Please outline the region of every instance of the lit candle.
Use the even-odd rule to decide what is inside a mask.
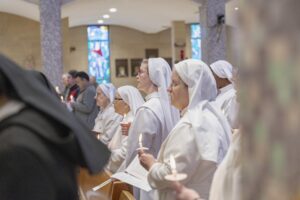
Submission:
[[[64,100],[63,96],[59,97],[61,98],[61,102],[64,102]]]
[[[139,136],[139,148],[142,149],[143,149],[142,140],[142,132]]]
[[[148,148],[147,147],[143,147],[142,141],[143,135],[142,137],[142,133],[140,133],[139,138],[139,148],[136,150],[139,150],[143,152],[144,150],[148,150]]]
[[[166,175],[165,178],[166,180],[171,181],[179,181],[183,180],[187,178],[187,174],[183,173],[178,173],[176,168],[176,164],[174,156],[171,153],[170,158],[170,162],[171,172],[172,170],[171,174]]]
[[[176,176],[177,172],[176,168],[176,164],[174,156],[171,154],[170,157],[170,164],[172,172],[173,175]]]
[[[58,86],[56,86],[55,89],[58,94],[60,94],[60,91]]]
[[[71,102],[74,102],[74,98],[72,94],[70,97]]]
[[[127,124],[126,115],[125,113],[123,116],[122,122],[120,123],[124,124]]]

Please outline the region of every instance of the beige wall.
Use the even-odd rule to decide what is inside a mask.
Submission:
[[[40,36],[40,27],[38,22],[25,18],[14,15],[9,14],[0,12],[0,53],[1,53],[9,57],[19,64],[27,68],[32,69],[41,69],[41,59]]]
[[[111,80],[117,87],[128,84],[132,85],[136,85],[136,81],[135,77],[131,77],[130,59],[135,58],[145,58],[145,48],[159,48],[159,56],[164,57],[171,57],[171,44],[170,29],[160,32],[156,34],[148,34],[132,29],[120,26],[109,26],[110,35],[111,67]],[[86,26],[82,26],[78,27],[70,28],[69,32],[70,36],[70,46],[76,48],[76,50],[70,53],[70,68],[87,71],[88,62],[87,57],[88,50],[87,49],[87,30]],[[116,75],[115,66],[115,59],[120,59],[124,58],[128,59],[129,77],[116,78],[115,73]]]
[[[0,12],[0,52],[13,60],[25,68],[30,69],[42,70],[41,52],[40,35],[40,23],[23,17],[6,13]],[[63,53],[64,51],[63,60],[64,66],[69,66],[69,29],[68,18],[62,19]]]
[[[156,34],[148,34],[132,29],[124,27],[118,26],[110,26],[111,35],[110,33],[111,39],[111,64],[112,82],[117,86],[125,85],[127,84],[136,85],[136,81],[135,77],[123,78],[116,78],[115,73],[115,59],[120,58],[128,58],[129,60],[133,58],[145,58],[145,49],[150,48],[155,48],[159,49],[159,56],[164,57],[171,57],[171,36],[170,29],[160,32]],[[129,63],[129,75],[131,75],[130,62]]]
[[[171,30],[167,29],[155,34],[148,34],[132,29],[120,26],[110,26],[111,54],[111,81],[117,86],[125,85],[127,84],[136,85],[135,77],[131,77],[130,59],[135,58],[145,58],[145,49],[150,48],[159,48],[159,56],[164,57],[171,57]],[[0,52],[8,56],[18,63],[27,68],[31,68],[41,70],[40,26],[38,22],[22,17],[5,13],[0,13]],[[64,61],[64,72],[68,71],[72,69],[87,71],[88,62],[87,59],[87,31],[86,26],[68,28],[68,19],[66,18],[62,20],[62,26]],[[129,78],[117,78],[115,75],[115,59],[119,58],[124,58],[128,59],[129,71]],[[235,32],[231,29],[227,29],[228,38],[228,43],[227,54],[228,60],[233,62],[234,65],[237,61],[237,56],[234,52],[233,40],[231,36]],[[191,58],[190,33],[189,25],[186,25],[186,57]],[[75,48],[75,51],[70,51],[70,47]]]

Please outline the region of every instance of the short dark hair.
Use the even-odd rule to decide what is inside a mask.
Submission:
[[[76,78],[77,71],[75,70],[71,70],[67,73],[73,78]]]
[[[78,72],[77,72],[75,77],[77,78],[78,77],[82,79],[87,79],[85,80],[89,81],[89,76],[86,72],[82,71]]]

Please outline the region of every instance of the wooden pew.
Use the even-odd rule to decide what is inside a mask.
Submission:
[[[132,195],[133,194],[133,190],[132,186],[128,184],[121,181],[114,181],[111,188],[111,196],[110,194],[111,200],[119,200],[120,197],[122,192],[125,191],[126,191]]]
[[[83,194],[86,196],[80,198],[82,199],[86,198],[86,200],[88,200],[88,196],[87,194],[92,192],[92,188],[93,188],[98,185],[109,179],[111,175],[111,173],[107,171],[104,171],[98,174],[91,176],[87,170],[82,168],[81,167],[78,177],[79,188],[81,189],[81,197],[82,195]],[[110,194],[112,183],[109,183],[109,184],[98,190],[97,192],[102,194],[107,197],[111,196],[110,195]]]
[[[124,191],[124,189],[121,193],[119,200],[135,200],[134,196],[128,191]]]

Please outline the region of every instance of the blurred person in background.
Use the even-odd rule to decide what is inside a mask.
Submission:
[[[88,134],[88,128],[76,118],[73,114],[68,112],[61,103],[59,99],[50,91],[45,80],[38,78],[34,73],[22,69],[8,59],[0,55],[0,168],[0,197],[4,200],[41,200],[74,200],[78,199],[77,177],[76,168],[80,166],[88,168],[91,173],[96,173],[102,170],[109,158],[109,151],[103,144]]]

